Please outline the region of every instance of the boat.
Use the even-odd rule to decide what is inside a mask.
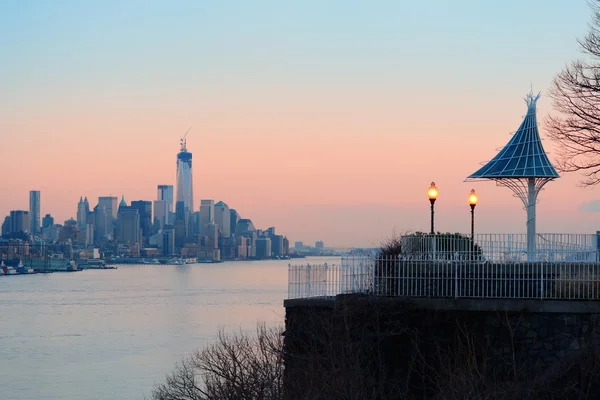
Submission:
[[[23,266],[23,265],[22,261],[20,261],[16,269],[17,273],[22,274],[34,274],[35,272],[33,268]]]

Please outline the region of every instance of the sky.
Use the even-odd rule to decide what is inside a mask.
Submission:
[[[468,232],[470,228],[469,190],[475,189],[480,198],[475,212],[477,233],[524,233],[526,221],[522,203],[507,189],[496,187],[493,182],[465,183],[464,179],[497,153],[518,127],[527,109],[523,97],[532,89],[543,92],[537,108],[542,138],[545,116],[553,112],[551,99],[545,95],[554,77],[569,62],[581,56],[576,40],[586,34],[591,13],[585,0],[429,1],[277,1],[96,1],[30,0],[0,2],[0,217],[15,209],[28,209],[28,190],[41,190],[41,213],[51,213],[59,223],[75,215],[79,196],[88,196],[93,208],[99,195],[125,196],[126,200],[155,200],[157,184],[174,184],[179,139],[191,125],[186,144],[193,155],[195,209],[202,199],[222,200],[260,228],[275,226],[293,242],[324,240],[327,247],[375,246],[395,232],[426,231],[429,226],[428,186],[434,180],[441,193],[436,203],[436,231]],[[568,174],[548,184],[538,199],[537,232],[592,233],[600,229],[600,188],[581,188],[578,174]],[[553,160],[554,144],[546,139],[543,144]]]

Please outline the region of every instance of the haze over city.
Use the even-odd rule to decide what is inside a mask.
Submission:
[[[2,135],[0,216],[28,205],[29,189],[42,191],[42,215],[51,212],[58,222],[75,216],[79,197],[124,196],[127,200],[155,199],[157,183],[175,184],[175,165],[180,136],[192,125],[186,144],[194,156],[194,200],[197,209],[201,199],[225,200],[258,226],[275,226],[291,240],[324,241],[329,246],[374,246],[394,231],[428,230],[429,206],[426,192],[431,180],[441,189],[436,206],[436,226],[439,231],[469,231],[467,195],[473,187],[478,192],[477,232],[525,232],[525,212],[510,192],[491,183],[463,183],[464,179],[497,153],[520,124],[527,107],[522,99],[530,89],[543,92],[537,106],[541,133],[544,137],[544,117],[552,112],[551,98],[544,96],[555,74],[570,60],[580,57],[575,39],[586,33],[590,10],[583,1],[508,1],[496,5],[477,1],[377,2],[310,1],[294,4],[274,2],[130,2],[108,6],[101,2],[7,2],[0,6],[0,44],[8,61],[0,64],[0,131]],[[538,206],[537,232],[595,233],[600,219],[597,189],[578,188],[579,174],[566,174],[546,186]],[[543,144],[553,160],[554,146],[548,139]]]

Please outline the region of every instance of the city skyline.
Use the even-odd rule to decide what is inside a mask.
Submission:
[[[173,161],[177,140],[191,124],[188,148],[195,155],[194,198],[227,202],[259,226],[276,226],[293,241],[314,242],[321,239],[331,246],[373,246],[395,231],[428,230],[427,186],[434,180],[441,191],[436,207],[436,226],[440,231],[469,231],[468,193],[474,188],[481,198],[475,215],[477,232],[525,232],[524,211],[510,193],[489,183],[462,183],[466,176],[495,155],[518,127],[527,109],[522,99],[531,87],[543,93],[537,108],[541,136],[545,137],[543,118],[552,112],[551,99],[545,95],[553,76],[568,62],[579,57],[575,38],[584,36],[590,13],[585,1],[522,2],[508,1],[499,6],[474,2],[448,3],[434,0],[426,5],[385,2],[376,7],[363,4],[308,2],[301,8],[276,4],[240,5],[235,13],[226,6],[182,1],[177,7],[148,2],[145,8],[128,1],[113,10],[88,3],[58,2],[40,5],[40,18],[19,4],[2,4],[5,34],[7,55],[13,62],[0,66],[8,81],[0,95],[0,129],[4,146],[16,150],[0,157],[0,171],[19,171],[5,180],[5,193],[0,200],[0,216],[16,209],[28,210],[28,191],[41,190],[41,216],[50,212],[58,223],[75,216],[78,197],[121,196],[131,200],[155,200],[156,183],[175,184]],[[595,232],[600,226],[598,190],[578,188],[579,175],[565,174],[545,187],[538,206],[538,232]],[[449,32],[445,37],[427,31],[434,24]],[[114,29],[110,36],[94,29],[109,23]],[[543,142],[553,161],[554,143]],[[483,23],[481,15],[494,15],[493,23]],[[132,21],[125,16],[134,11],[141,16]],[[53,24],[63,24],[63,30],[52,31]],[[172,32],[157,26],[177,26]],[[197,24],[206,17],[212,24]]]

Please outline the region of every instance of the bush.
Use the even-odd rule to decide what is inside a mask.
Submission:
[[[258,324],[256,337],[241,333],[226,335],[223,330],[219,331],[216,343],[195,351],[192,355],[178,363],[172,373],[167,376],[165,382],[156,386],[151,395],[151,400],[281,400],[283,396],[283,337],[281,328],[268,328],[263,324]]]

